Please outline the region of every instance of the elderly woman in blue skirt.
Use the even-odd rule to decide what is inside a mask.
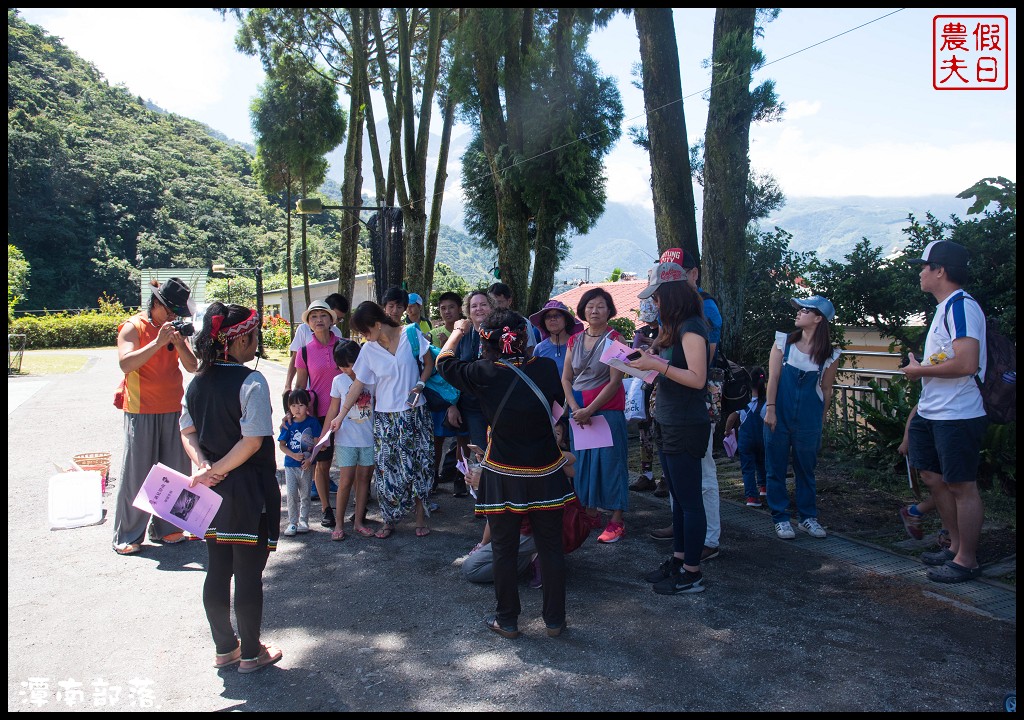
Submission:
[[[568,340],[562,382],[572,419],[580,426],[589,425],[593,417],[602,417],[608,422],[612,437],[612,446],[579,450],[574,431],[571,448],[577,459],[575,485],[576,494],[597,526],[599,522],[598,507],[610,511],[611,518],[597,541],[604,543],[615,543],[625,535],[623,516],[629,503],[627,448],[627,427],[624,414],[625,396],[622,380],[623,373],[601,362],[600,357],[607,339],[622,341],[621,335],[609,325],[609,320],[617,314],[611,295],[602,288],[593,288],[582,295],[577,308],[577,315],[587,321],[586,329],[575,334]]]

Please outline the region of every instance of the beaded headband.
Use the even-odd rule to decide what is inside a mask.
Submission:
[[[211,329],[211,335],[225,347],[225,357],[227,354],[227,346],[230,341],[238,337],[246,335],[253,331],[259,324],[259,317],[255,309],[251,309],[248,317],[244,320],[228,327],[221,332],[221,327],[225,319],[224,315],[215,315],[210,319]]]

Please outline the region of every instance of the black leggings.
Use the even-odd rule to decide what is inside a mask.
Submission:
[[[543,619],[548,626],[554,627],[562,624],[565,619],[565,566],[562,542],[563,510],[531,511],[528,515],[539,559],[543,583]],[[491,530],[491,545],[493,552],[493,567],[494,585],[497,602],[497,619],[500,624],[506,626],[517,626],[521,608],[518,589],[519,576],[518,561],[520,529],[523,515],[505,512],[489,515],[487,519]]]
[[[267,532],[266,515],[262,515],[260,523],[258,543],[256,547],[208,541],[208,568],[203,590],[203,602],[218,655],[231,652],[241,639],[241,658],[246,659],[256,658],[261,650],[260,640],[263,606],[263,587],[262,576],[270,554],[266,547]],[[238,626],[238,637],[232,628],[230,614],[230,588],[232,575],[235,580],[234,608]]]

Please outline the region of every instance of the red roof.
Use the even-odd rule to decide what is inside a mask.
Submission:
[[[623,317],[628,319],[636,325],[638,321],[638,314],[640,301],[637,296],[648,284],[647,280],[641,281],[626,281],[602,283],[590,283],[582,285],[552,298],[561,301],[576,313],[578,303],[581,297],[589,290],[599,287],[607,291],[611,296],[617,312],[616,317]]]

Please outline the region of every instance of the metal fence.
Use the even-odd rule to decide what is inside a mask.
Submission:
[[[857,406],[856,400],[866,400],[877,406],[872,388],[865,382],[872,380],[881,387],[886,388],[894,377],[903,377],[903,370],[889,370],[872,367],[860,367],[859,358],[875,359],[886,358],[901,359],[900,354],[880,351],[847,351],[843,350],[838,376],[850,381],[834,383],[833,403],[827,418],[833,430],[858,437],[865,428],[862,416]],[[852,358],[852,363],[846,367],[846,358]]]

